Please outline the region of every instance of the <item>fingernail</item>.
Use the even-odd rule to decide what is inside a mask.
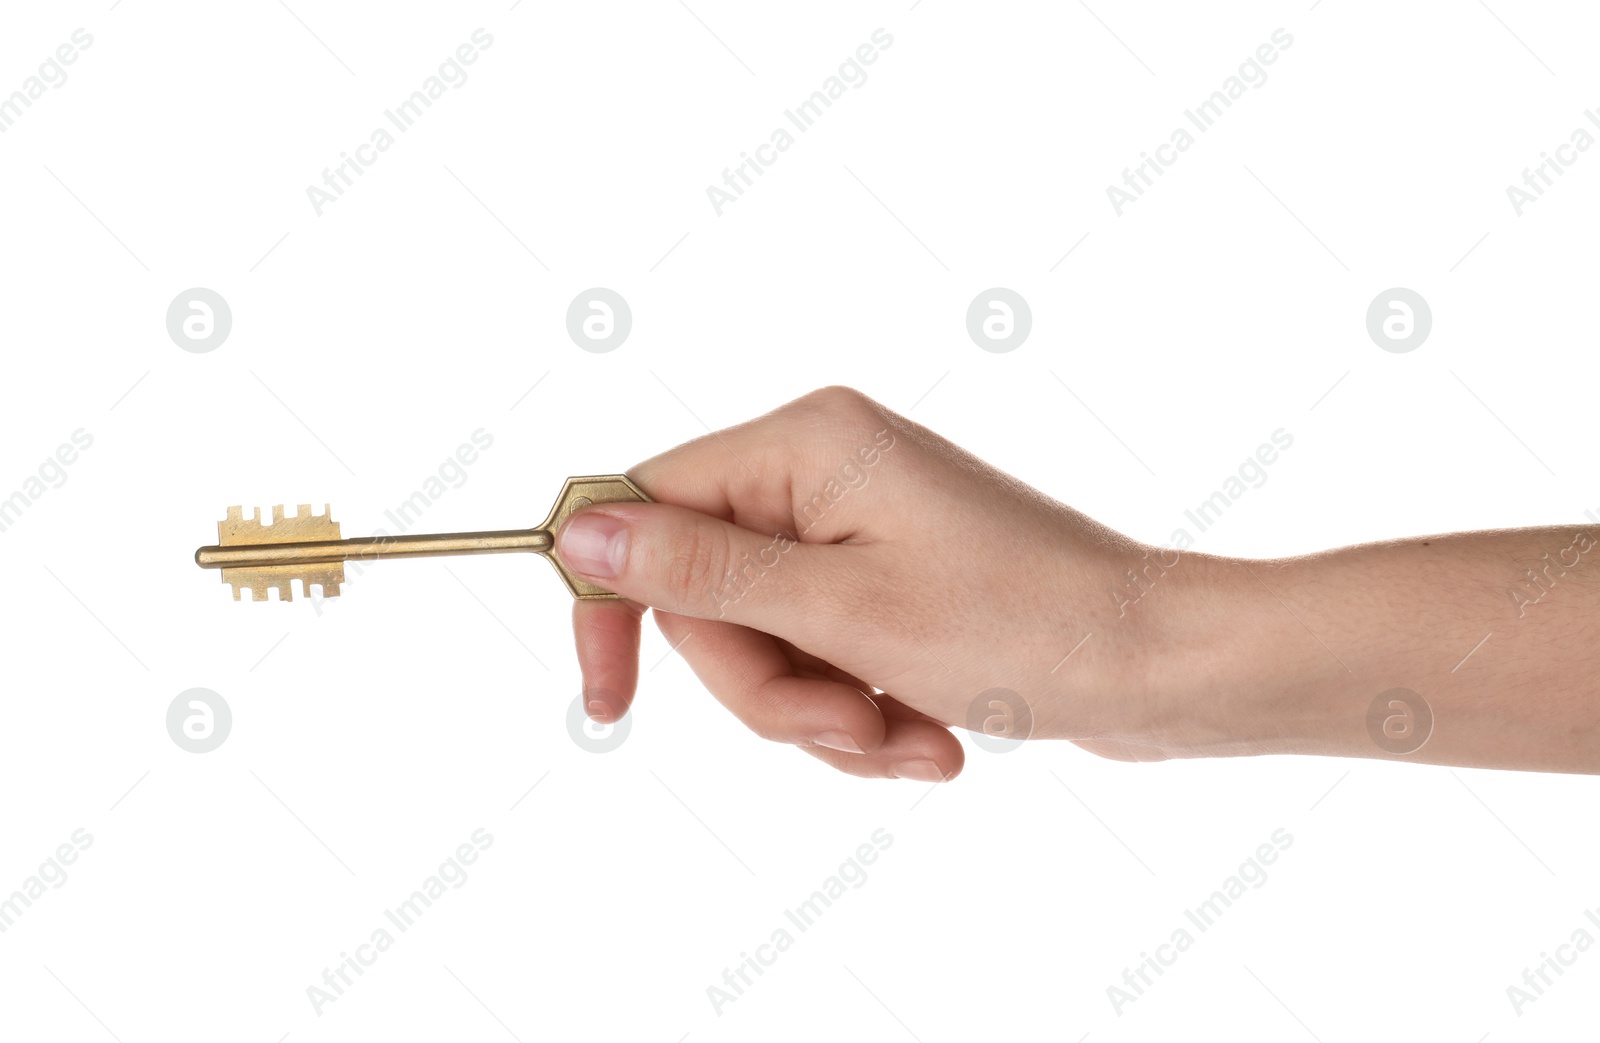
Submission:
[[[938,782],[943,781],[944,775],[935,763],[928,759],[901,761],[892,768],[893,777],[924,782]]]
[[[611,579],[620,574],[627,557],[628,534],[625,522],[610,515],[588,512],[573,516],[558,536],[558,551],[563,562],[570,568],[589,577]]]
[[[842,731],[830,730],[816,734],[813,739],[816,744],[838,751],[859,754],[863,752],[861,748],[850,735]]]

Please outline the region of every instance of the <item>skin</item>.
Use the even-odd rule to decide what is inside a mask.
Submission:
[[[1572,526],[1452,534],[1367,544],[1285,559],[1230,558],[1155,547],[1128,538],[986,464],[928,429],[845,387],[815,391],[766,415],[676,447],[628,470],[655,503],[596,505],[573,515],[556,536],[566,565],[625,599],[575,602],[574,629],[589,716],[604,723],[627,713],[637,687],[641,614],[650,605],[659,628],[712,694],[759,736],[794,746],[850,775],[941,781],[960,773],[964,749],[950,729],[974,725],[1023,737],[1067,739],[1100,756],[1130,761],[1206,756],[1300,753],[1543,771],[1600,773],[1600,680],[1589,667],[1595,620],[1600,620],[1600,532]],[[1015,692],[1009,713],[991,690]]]

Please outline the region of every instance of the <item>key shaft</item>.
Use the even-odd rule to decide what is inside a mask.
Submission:
[[[550,532],[540,529],[366,537],[308,542],[214,545],[199,548],[195,555],[196,563],[204,568],[228,568],[328,563],[353,560],[523,552],[549,553],[554,543]]]

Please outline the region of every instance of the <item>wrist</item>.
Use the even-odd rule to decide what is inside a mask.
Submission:
[[[1274,753],[1351,754],[1366,736],[1362,712],[1331,712],[1339,693],[1361,686],[1348,656],[1343,660],[1324,642],[1323,627],[1305,603],[1308,596],[1343,596],[1317,589],[1330,581],[1325,561],[1251,559],[1163,550],[1171,566],[1141,605],[1134,640],[1143,651],[1133,706],[1142,710],[1121,741],[1165,757],[1241,756]]]
[[[1294,713],[1274,700],[1270,684],[1263,684],[1239,613],[1253,608],[1247,569],[1262,563],[1138,543],[1107,530],[1091,542],[1074,530],[1059,581],[1064,612],[1049,618],[1049,642],[1035,661],[1036,671],[1050,670],[1047,688],[1052,694],[1041,715],[1036,708],[1034,737],[1073,740],[1093,752],[1116,759],[1139,760],[1254,754],[1285,738],[1286,719]]]

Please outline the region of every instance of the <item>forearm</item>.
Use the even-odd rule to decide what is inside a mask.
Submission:
[[[1290,559],[1254,560],[1188,555],[1173,571],[1172,597],[1146,621],[1152,646],[1166,650],[1154,658],[1151,702],[1166,720],[1147,721],[1152,739],[1175,755],[1302,753],[1415,760],[1441,764],[1572,772],[1600,772],[1600,686],[1591,657],[1600,619],[1600,533],[1575,527],[1489,531],[1368,544]]]

